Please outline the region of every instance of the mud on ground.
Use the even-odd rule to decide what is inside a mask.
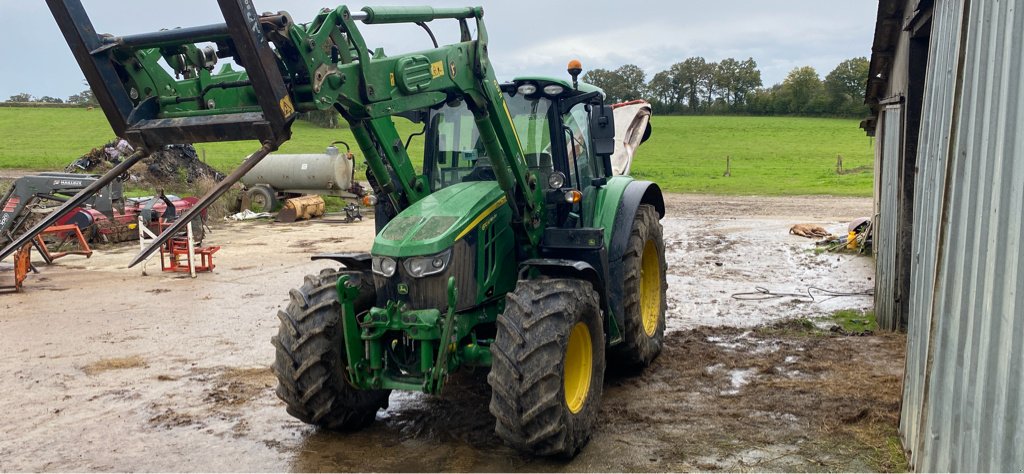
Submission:
[[[321,432],[290,417],[273,393],[276,382],[268,368],[274,354],[269,339],[277,330],[276,310],[286,303],[287,291],[323,265],[307,258],[317,252],[367,250],[373,234],[373,220],[354,224],[245,222],[218,226],[206,243],[221,246],[215,272],[195,279],[161,273],[155,260],[143,271],[123,268],[137,248],[103,249],[90,258],[68,257],[29,278],[26,293],[0,296],[0,372],[4,389],[0,397],[0,470],[272,471],[391,470],[580,471],[752,470],[756,471],[901,470],[896,434],[904,338],[898,335],[845,336],[830,331],[820,317],[837,308],[869,308],[870,298],[852,297],[805,304],[795,297],[754,303],[729,297],[759,284],[793,292],[813,282],[853,290],[871,287],[869,258],[814,253],[809,240],[787,235],[788,225],[810,221],[838,231],[846,220],[870,213],[870,201],[824,198],[771,199],[670,196],[664,235],[669,252],[670,329],[662,356],[642,374],[608,374],[600,419],[593,440],[575,460],[567,463],[523,457],[499,443],[487,407],[489,391],[483,371],[456,376],[441,397],[396,392],[376,423],[360,433]]]

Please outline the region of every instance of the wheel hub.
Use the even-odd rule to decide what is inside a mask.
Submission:
[[[593,368],[592,343],[590,331],[584,322],[578,322],[573,327],[570,333],[564,361],[564,388],[566,403],[570,411],[575,414],[581,411],[586,401],[590,386]]]
[[[661,310],[661,279],[660,264],[657,249],[653,241],[646,241],[641,261],[640,300],[642,323],[645,334],[649,337],[653,337],[658,327]]]

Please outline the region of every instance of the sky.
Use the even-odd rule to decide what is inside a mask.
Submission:
[[[489,53],[499,81],[522,75],[564,76],[567,60],[580,58],[585,70],[597,68],[613,69],[625,63],[637,64],[650,76],[690,56],[701,56],[712,62],[731,57],[741,60],[751,57],[757,60],[765,87],[782,81],[791,69],[810,64],[823,77],[845,58],[869,56],[877,8],[877,0],[636,0],[632,1],[474,0],[389,0],[383,4],[450,6],[482,5],[490,43]],[[0,0],[5,26],[0,32],[0,101],[23,91],[38,97],[46,95],[65,98],[84,89],[83,76],[43,0]],[[98,32],[120,35],[223,22],[214,0],[82,0]],[[431,48],[426,32],[413,25],[367,25],[361,29],[369,44],[392,54]],[[296,22],[308,22],[320,8],[338,6],[319,0],[253,0],[258,11],[288,11]],[[454,21],[437,20],[429,24],[442,43],[457,40],[458,28]],[[349,4],[356,11],[363,5]]]

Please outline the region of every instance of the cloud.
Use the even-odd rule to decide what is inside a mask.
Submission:
[[[840,18],[820,14],[816,16],[801,15],[797,18],[783,12],[773,12],[754,17],[732,17],[718,16],[707,21],[695,22],[684,27],[666,20],[622,21],[617,26],[604,31],[583,33],[562,31],[526,47],[520,47],[510,54],[511,64],[518,65],[517,69],[537,65],[548,66],[552,63],[562,64],[567,58],[578,57],[591,67],[613,68],[626,63],[638,64],[650,76],[688,57],[701,56],[712,62],[731,57],[742,60],[752,56],[761,66],[766,85],[780,81],[791,68],[810,64],[820,70],[833,67],[841,61],[856,56],[869,54],[872,26],[849,24]]]
[[[791,68],[810,64],[823,76],[844,58],[869,55],[877,6],[876,2],[825,0],[783,0],[659,1],[631,2],[604,0],[565,2],[546,0],[491,1],[431,0],[399,2],[451,6],[482,3],[491,44],[490,55],[500,80],[520,75],[564,75],[567,60],[580,57],[586,69],[614,68],[627,63],[637,64],[650,76],[692,55],[715,61],[731,56],[742,60],[752,56],[759,64],[766,85],[781,81]],[[6,71],[0,77],[0,100],[18,92],[65,97],[82,89],[82,74],[43,2],[2,1],[8,23],[0,31],[0,60]],[[213,2],[198,0],[178,0],[174,9],[161,8],[159,15],[153,13],[156,0],[125,2],[93,1],[85,2],[98,31],[123,34],[157,30],[166,27],[198,25],[222,21]],[[426,34],[414,25],[364,27],[366,41],[391,53],[430,48]],[[253,0],[259,11],[289,10],[297,21],[308,21],[324,4],[323,0]],[[453,41],[458,34],[454,22],[440,20],[429,23],[441,41]]]

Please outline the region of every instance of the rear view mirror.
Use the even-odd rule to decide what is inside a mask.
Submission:
[[[590,120],[591,135],[593,142],[595,155],[600,157],[605,169],[605,176],[612,176],[611,156],[615,151],[615,128],[612,107],[602,104],[596,104],[591,107]]]

